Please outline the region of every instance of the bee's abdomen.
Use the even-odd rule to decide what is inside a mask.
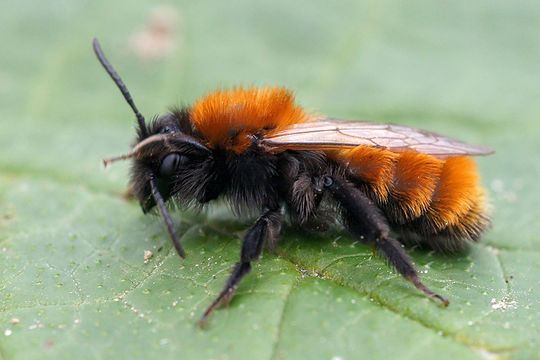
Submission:
[[[351,178],[384,212],[393,228],[401,234],[404,243],[420,243],[439,250],[451,251],[463,248],[467,240],[476,242],[489,223],[484,207],[484,192],[479,183],[479,178],[474,161],[469,157],[464,156],[441,159],[425,154],[411,151],[396,153],[387,150],[364,146],[338,153],[340,163],[347,164],[352,174]]]

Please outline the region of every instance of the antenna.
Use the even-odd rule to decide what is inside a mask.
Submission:
[[[104,54],[97,38],[93,38],[93,48],[96,55],[98,59],[106,71],[110,76],[121,92],[125,99],[132,109],[136,115],[139,127],[139,131],[144,139],[148,136],[148,131],[146,127],[146,123],[144,117],[138,110],[134,103],[132,98],[126,86],[112,66],[107,59]]]
[[[174,228],[172,221],[164,201],[158,189],[153,173],[149,172],[149,180],[152,194],[160,212],[163,218],[172,241],[175,248],[180,257],[184,259],[186,255],[184,250]]]

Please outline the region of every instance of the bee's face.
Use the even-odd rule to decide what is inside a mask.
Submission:
[[[201,178],[201,171],[205,171],[205,165],[211,156],[210,150],[194,137],[185,134],[182,130],[186,123],[177,114],[172,113],[160,117],[149,124],[148,129],[149,136],[144,138],[139,136],[134,147],[135,154],[131,181],[131,185],[135,195],[138,199],[144,212],[149,211],[156,204],[151,192],[151,187],[149,183],[151,176],[155,179],[157,187],[165,202],[180,191],[183,200],[192,200],[189,198],[197,195],[194,177]]]

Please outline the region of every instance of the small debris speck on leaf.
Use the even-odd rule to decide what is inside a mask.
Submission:
[[[503,300],[498,301],[494,298],[492,299],[491,300],[491,305],[492,309],[496,310],[500,310],[505,311],[503,310],[517,308],[517,302],[513,300],[511,301],[506,298],[501,299]]]
[[[144,252],[144,256],[143,256],[145,261],[143,262],[146,264],[148,263],[150,258],[152,258],[153,254],[153,252],[149,250],[145,250]]]

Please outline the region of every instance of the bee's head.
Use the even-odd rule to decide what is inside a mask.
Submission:
[[[138,127],[136,143],[131,151],[124,155],[104,160],[105,166],[115,161],[133,158],[133,169],[131,179],[131,187],[145,213],[157,206],[167,226],[169,233],[177,251],[181,257],[185,257],[185,253],[177,236],[165,202],[180,191],[184,198],[196,198],[199,187],[196,180],[202,178],[201,171],[205,171],[209,166],[202,166],[204,162],[210,158],[212,151],[193,136],[190,126],[188,111],[176,111],[158,118],[148,124],[136,107],[127,88],[103,53],[97,39],[93,39],[93,47],[98,59],[118,87],[137,117]]]
[[[174,112],[160,117],[148,124],[148,136],[145,137],[139,132],[134,148],[131,152],[119,158],[133,158],[133,163],[130,184],[134,194],[140,202],[143,212],[148,212],[157,204],[151,182],[153,178],[159,194],[166,203],[173,195],[179,194],[178,200],[189,202],[195,199],[200,191],[200,184],[201,172],[205,172],[211,156],[211,150],[190,134],[191,130],[185,126],[189,123],[189,113],[185,111],[174,111]],[[105,162],[113,161],[117,158],[105,160]]]

